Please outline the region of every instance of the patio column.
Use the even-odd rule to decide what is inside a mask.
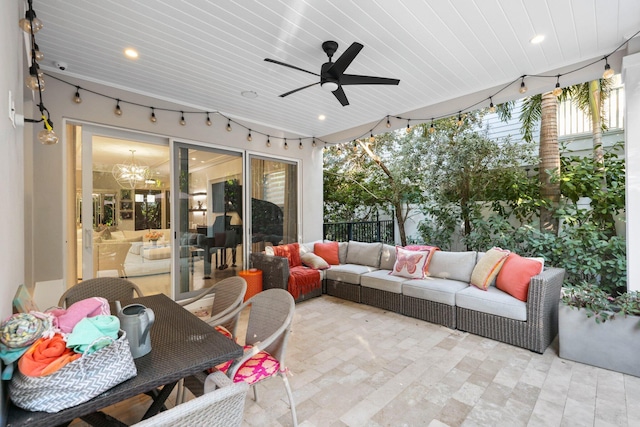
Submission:
[[[640,265],[637,261],[640,257],[640,51],[624,56],[622,64],[622,80],[625,86],[625,93],[626,99],[624,124],[625,128],[626,191],[626,227],[627,261],[627,272],[628,290],[640,290]]]

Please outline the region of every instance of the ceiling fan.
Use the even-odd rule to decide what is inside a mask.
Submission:
[[[320,77],[320,81],[293,90],[280,95],[280,97],[285,97],[301,90],[320,84],[323,89],[331,91],[338,100],[344,106],[349,105],[348,100],[343,90],[342,86],[347,85],[370,85],[374,84],[383,85],[399,85],[398,79],[359,75],[345,74],[344,72],[358,54],[363,47],[362,44],[355,42],[333,63],[332,58],[338,47],[338,43],[334,41],[326,41],[322,44],[322,48],[328,57],[328,62],[322,64],[320,74],[269,58],[265,58],[265,61],[274,63],[301,71]]]

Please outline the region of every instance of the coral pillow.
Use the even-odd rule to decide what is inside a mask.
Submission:
[[[415,251],[407,250],[398,246],[396,248],[396,260],[391,275],[404,277],[412,279],[422,279],[426,277],[426,273],[431,251]]]
[[[285,257],[288,259],[289,267],[294,267],[302,265],[299,252],[299,243],[291,243],[291,244],[275,246],[273,248],[273,252],[275,256]]]
[[[472,272],[471,279],[471,285],[478,287],[478,288],[486,291],[492,281],[499,272],[510,251],[494,247],[485,253],[477,263]]]
[[[340,264],[339,257],[339,242],[329,242],[325,243],[314,243],[314,253],[325,260],[328,264],[332,265],[336,265]]]
[[[512,252],[507,258],[499,272],[496,281],[496,287],[501,290],[524,302],[527,302],[529,284],[532,277],[541,273],[543,265],[540,261],[522,257]]]
[[[330,266],[323,258],[311,252],[301,255],[301,260],[304,265],[313,269],[317,270],[328,269]]]
[[[408,245],[404,247],[405,250],[414,251],[429,251],[429,255],[425,267],[425,276],[428,275],[428,267],[435,251],[439,251],[440,249],[439,247],[424,245]]]

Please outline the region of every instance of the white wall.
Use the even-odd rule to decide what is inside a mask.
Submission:
[[[45,104],[52,114],[55,128],[60,137],[60,142],[54,146],[35,145],[33,154],[34,188],[32,199],[34,232],[37,237],[32,246],[34,252],[33,275],[35,282],[63,279],[63,265],[65,249],[63,226],[64,221],[63,214],[63,148],[65,144],[62,125],[63,118],[89,122],[172,137],[178,140],[195,141],[248,150],[252,152],[287,159],[301,159],[302,236],[305,241],[322,239],[322,146],[313,148],[308,140],[303,150],[298,149],[297,139],[289,140],[289,150],[284,150],[282,141],[273,137],[283,135],[261,126],[237,120],[254,130],[252,143],[246,140],[247,130],[237,125],[232,125],[232,132],[226,132],[226,119],[218,115],[211,115],[212,127],[205,126],[205,116],[186,116],[187,126],[179,126],[179,113],[156,111],[158,121],[154,124],[149,121],[150,109],[121,103],[123,114],[119,117],[113,113],[116,102],[81,90],[83,102],[76,105],[72,100],[75,88],[48,77],[45,98]],[[182,109],[186,111],[192,109],[156,99],[83,81],[76,81],[66,76],[60,76],[80,86],[112,97],[158,108]],[[257,130],[272,135],[270,148],[266,147],[266,137],[258,135]],[[246,102],[259,102],[259,99]]]
[[[0,19],[0,56],[2,63],[0,70],[0,144],[2,151],[0,158],[0,216],[2,223],[0,230],[0,302],[0,320],[11,314],[13,297],[18,286],[25,282],[24,264],[25,256],[24,229],[24,145],[33,143],[29,141],[24,141],[24,130],[21,126],[14,128],[9,120],[8,94],[10,90],[15,100],[15,105],[18,112],[23,114],[23,45],[22,32],[18,26],[21,10],[19,1],[8,1],[3,3]]]

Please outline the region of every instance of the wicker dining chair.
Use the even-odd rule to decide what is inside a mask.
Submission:
[[[295,308],[294,299],[288,291],[275,288],[266,290],[253,296],[235,310],[217,321],[223,323],[236,317],[246,309],[250,309],[246,333],[244,340],[245,347],[244,354],[240,357],[216,367],[220,371],[226,372],[227,376],[235,382],[245,382],[253,387],[254,399],[258,400],[256,384],[261,381],[279,374],[283,380],[290,405],[293,425],[297,427],[297,417],[292,392],[287,376],[287,369],[285,363],[286,350]],[[198,374],[185,379],[184,383],[196,396],[202,393],[202,383],[205,374]]]
[[[75,302],[92,297],[102,297],[110,301],[123,300],[144,296],[139,287],[134,283],[126,279],[111,277],[106,277],[102,278],[95,278],[82,281],[67,290],[59,299],[58,306],[63,307],[68,307]]]
[[[221,372],[214,372],[207,377],[204,386],[204,394],[201,396],[167,410],[134,425],[136,427],[164,427],[187,426],[233,427],[242,425],[245,398],[249,386],[245,383],[234,383]]]
[[[247,288],[247,284],[244,278],[237,276],[233,276],[221,280],[211,287],[203,289],[199,294],[187,300],[178,302],[183,307],[193,303],[201,299],[210,294],[214,294],[214,299],[211,308],[211,313],[210,318],[205,321],[217,329],[222,333],[230,337],[235,336],[239,315],[229,319],[221,325],[217,320],[239,307],[243,301]],[[176,402],[184,402],[185,398],[183,382],[181,379],[177,386]],[[220,326],[224,327],[221,331]]]

